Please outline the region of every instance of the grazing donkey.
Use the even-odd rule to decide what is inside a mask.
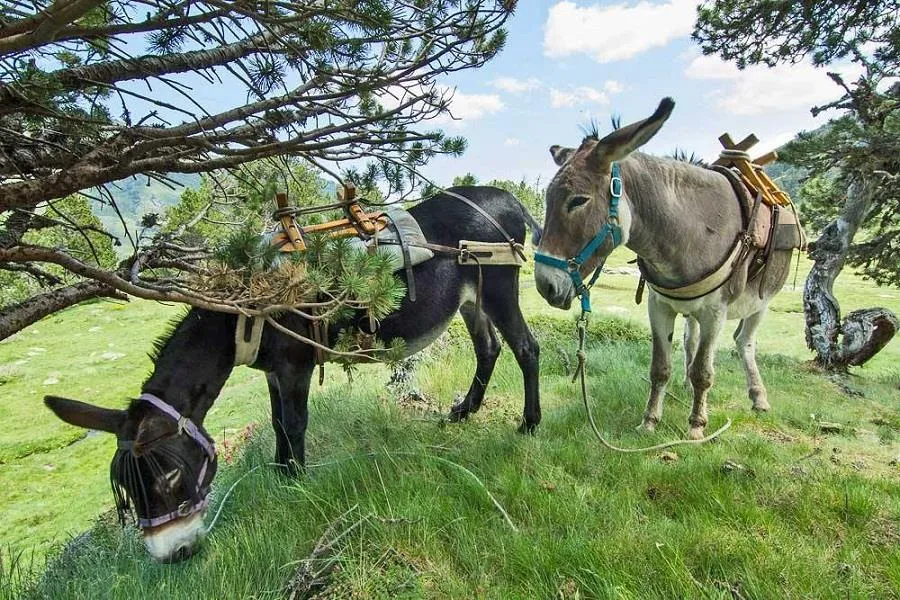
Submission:
[[[120,517],[133,508],[150,554],[160,561],[174,561],[189,557],[204,535],[203,517],[217,464],[211,436],[202,428],[203,420],[230,375],[235,361],[236,315],[192,309],[156,347],[153,372],[142,387],[142,394],[124,410],[103,408],[49,395],[44,402],[59,418],[73,425],[116,434],[119,444],[111,465],[111,479]],[[456,255],[440,254],[412,268],[419,294],[418,303],[405,297],[399,309],[382,320],[377,336],[385,342],[402,338],[410,355],[424,348],[445,330],[455,314],[460,312],[473,342],[476,358],[476,371],[466,397],[451,409],[450,420],[460,420],[479,409],[501,348],[495,326],[508,344],[523,373],[525,402],[520,432],[532,432],[540,422],[538,346],[519,309],[519,268],[514,266],[487,266],[479,304],[475,302],[479,278],[477,268],[458,264]],[[526,223],[532,224],[536,240],[540,229],[513,195],[492,187],[457,187],[435,196],[410,209],[429,243],[456,248],[461,239],[508,243],[500,229],[521,245],[525,237]],[[276,441],[275,460],[295,473],[304,463],[304,442],[308,418],[307,401],[316,364],[312,347],[269,326],[263,330],[258,356],[252,367],[266,372]],[[309,336],[309,322],[288,312],[278,319],[279,325]],[[331,324],[329,338],[333,340],[340,329],[369,322],[361,313],[355,321]],[[453,196],[463,196],[487,213],[488,217]]]
[[[756,333],[771,298],[783,285],[789,270],[791,251],[774,251],[764,274],[746,275],[754,254],[741,252],[745,217],[729,179],[715,171],[683,162],[635,152],[656,134],[674,109],[674,101],[666,97],[651,117],[615,131],[600,140],[596,135],[586,137],[578,149],[554,146],[549,149],[559,170],[547,188],[544,233],[538,251],[535,278],[539,292],[552,306],[567,309],[576,295],[582,294],[582,278],[599,268],[616,245],[623,244],[638,255],[642,273],[650,284],[648,310],[652,333],[651,388],[641,427],[653,431],[662,417],[662,401],[670,374],[674,321],[677,314],[686,316],[684,339],[686,376],[693,387],[693,405],[689,420],[689,439],[701,439],[707,422],[707,395],[714,378],[713,360],[716,340],[727,319],[741,319],[734,337],[745,371],[753,410],[768,411],[767,394],[755,360]]]

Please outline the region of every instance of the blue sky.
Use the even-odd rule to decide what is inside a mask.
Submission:
[[[737,140],[752,132],[763,141],[753,151],[761,154],[786,142],[798,132],[818,126],[834,113],[812,118],[809,108],[838,98],[839,90],[824,71],[805,63],[768,68],[757,66],[741,71],[715,57],[704,57],[690,39],[698,0],[519,0],[515,14],[507,21],[508,43],[502,54],[479,70],[456,72],[439,84],[456,89],[450,110],[458,120],[439,119],[421,129],[441,128],[469,139],[468,150],[462,158],[436,158],[422,172],[438,184],[449,184],[455,176],[471,172],[481,181],[505,179],[548,182],[556,170],[547,149],[554,144],[576,146],[583,135],[581,128],[594,119],[608,129],[610,114],[622,115],[623,124],[647,117],[664,96],[673,96],[677,105],[671,119],[644,150],[655,154],[671,154],[677,147],[711,160],[719,153],[718,135],[729,131]],[[149,89],[145,82],[132,82],[124,87],[184,107],[186,114],[159,112],[175,123],[198,111],[189,98],[215,112],[237,105],[244,101],[243,86],[222,73],[224,81],[211,84],[196,74],[183,74],[178,80],[192,87],[181,95],[157,81]],[[129,36],[127,49],[139,54],[145,42],[143,36]],[[128,99],[134,116],[150,110],[141,100]],[[854,66],[833,64],[830,68],[853,78]],[[121,110],[113,100],[113,112]]]
[[[805,63],[774,68],[752,67],[742,72],[714,57],[703,57],[690,38],[697,0],[599,2],[590,0],[522,0],[508,24],[508,44],[500,56],[477,71],[457,73],[445,83],[457,89],[451,110],[460,120],[441,125],[449,133],[466,136],[470,147],[461,159],[436,158],[425,170],[426,175],[444,184],[456,175],[471,172],[482,181],[499,178],[549,181],[556,169],[547,150],[551,144],[577,145],[583,135],[580,128],[594,118],[608,128],[610,114],[621,114],[624,124],[648,116],[663,96],[673,96],[677,106],[668,123],[644,150],[667,155],[677,147],[713,159],[719,151],[718,136],[725,131],[737,139],[754,132],[762,141],[757,147],[760,154],[789,140],[798,131],[816,127],[829,117],[812,118],[809,108],[839,97],[838,88],[823,71]],[[852,66],[831,66],[832,70],[852,73]]]

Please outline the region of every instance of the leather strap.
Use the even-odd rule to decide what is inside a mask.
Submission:
[[[687,301],[702,297],[716,290],[728,281],[744,247],[743,240],[740,236],[731,251],[717,269],[704,276],[698,280],[686,285],[675,288],[667,288],[653,282],[648,277],[643,262],[639,259],[638,263],[642,276],[653,290],[661,295],[671,299]]]
[[[248,317],[243,314],[238,314],[235,336],[235,354],[234,365],[252,365],[256,361],[261,342],[261,338],[265,322],[264,318]]]
[[[406,275],[408,296],[411,302],[416,302],[416,290],[415,279],[412,267],[408,241],[403,233],[388,213],[384,213],[389,222],[388,228],[396,234],[399,244],[403,261],[404,271]]]
[[[327,328],[324,324],[322,320],[309,321],[310,337],[318,344],[325,347],[329,347],[328,342]],[[313,346],[313,349],[315,361],[319,368],[319,377],[318,381],[320,387],[324,382],[325,351],[320,347]],[[315,310],[313,310],[313,315],[315,315]]]
[[[644,291],[646,283],[645,277],[641,273],[639,280],[638,285],[635,292],[635,304],[640,305],[642,301]]]
[[[457,193],[447,190],[441,190],[441,192],[463,202],[478,212],[488,220],[497,230],[503,237],[510,246],[512,250],[518,254],[523,260],[527,262],[523,246],[516,241],[502,226],[496,219],[481,207],[469,199]]]
[[[758,297],[763,300],[766,290],[763,284],[769,266],[773,248],[775,236],[780,218],[780,209],[779,205],[775,204],[771,206],[772,214],[772,222],[765,248],[760,256],[757,260],[763,261],[759,273],[761,280],[758,290]]]

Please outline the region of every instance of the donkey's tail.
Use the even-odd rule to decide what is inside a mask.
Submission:
[[[542,228],[536,220],[528,211],[524,204],[520,201],[519,202],[524,218],[528,227],[532,230],[532,244],[536,247],[539,245],[543,232]]]

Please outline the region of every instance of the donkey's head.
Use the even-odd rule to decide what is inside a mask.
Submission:
[[[217,464],[212,442],[207,433],[188,419],[182,418],[167,404],[151,394],[144,394],[126,410],[109,409],[54,396],[46,396],[45,403],[60,419],[75,426],[111,433],[117,436],[118,446],[110,465],[110,476],[118,513],[123,522],[127,513],[132,511],[142,532],[147,549],[155,559],[167,562],[182,560],[192,554],[202,539],[204,532],[203,519],[209,487],[215,475]]]
[[[610,213],[613,163],[621,160],[646,143],[658,132],[673,110],[675,101],[665,97],[649,118],[618,129],[601,139],[596,136],[586,137],[578,149],[551,146],[550,151],[559,169],[546,191],[546,212],[543,235],[538,252],[565,262],[579,255],[610,219]],[[567,309],[578,292],[570,274],[566,269],[540,263],[535,266],[535,279],[539,293],[553,306]],[[601,246],[589,254],[577,269],[586,278],[614,248],[613,238],[609,236],[603,240]],[[629,217],[626,207],[622,207],[622,234],[627,236]]]

